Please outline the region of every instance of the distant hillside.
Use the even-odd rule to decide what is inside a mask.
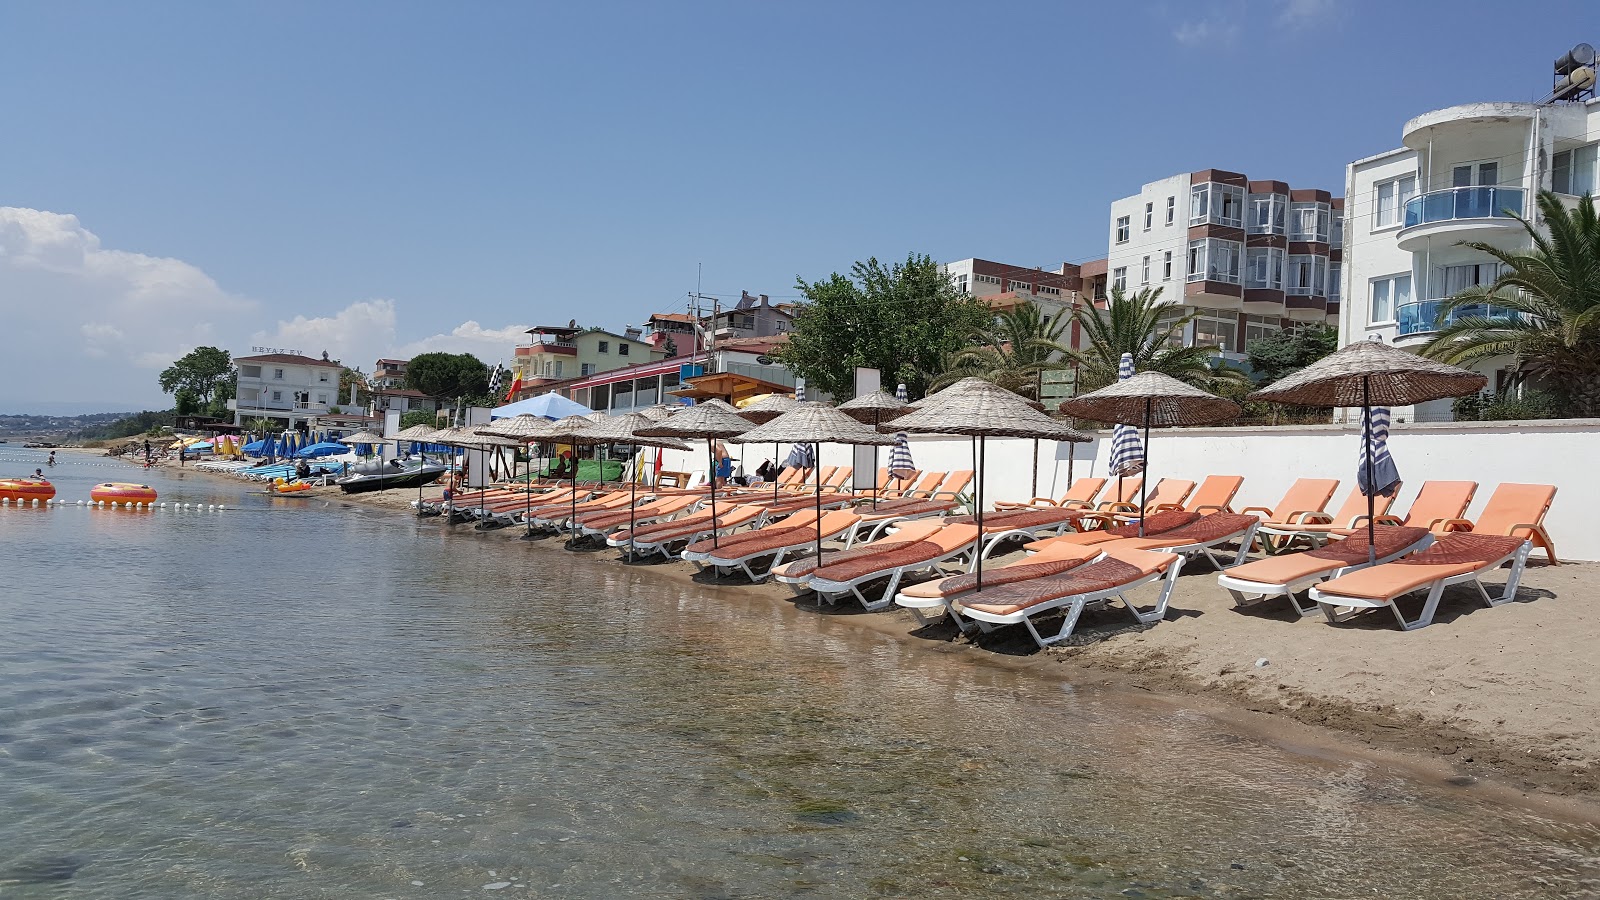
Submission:
[[[0,438],[12,438],[101,436],[85,433],[107,431],[116,423],[141,415],[135,412],[109,412],[80,415],[60,416],[36,414],[0,415]]]

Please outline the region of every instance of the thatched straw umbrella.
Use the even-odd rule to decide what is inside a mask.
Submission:
[[[712,400],[694,406],[648,428],[638,429],[635,433],[646,437],[705,438],[707,443],[711,515],[714,524],[716,519],[716,462],[713,443],[718,438],[731,438],[750,430],[752,424],[744,419],[728,404]],[[717,531],[713,523],[713,546],[717,547]]]
[[[764,424],[783,414],[799,408],[802,402],[781,394],[771,394],[758,401],[742,408],[737,412],[741,417],[759,425]],[[778,479],[773,477],[773,497],[777,499],[779,490]],[[779,446],[774,442],[774,466],[778,465]]]
[[[529,442],[542,438],[551,425],[550,421],[542,417],[530,414],[519,415],[500,419],[479,430],[480,435],[499,437],[513,440],[524,449]],[[533,538],[532,522],[527,520],[527,514],[531,509],[532,481],[532,460],[531,453],[524,486],[525,498],[525,518],[526,530],[522,540],[529,540]]]
[[[405,442],[420,444],[428,443],[437,430],[427,425],[419,424],[405,429],[394,435],[391,439],[395,441],[398,455],[400,443]],[[422,515],[422,491],[423,485],[418,483],[418,515]],[[420,451],[422,465],[426,465],[426,451]]]
[[[737,443],[825,442],[879,446],[893,443],[893,438],[883,435],[840,410],[820,402],[799,403],[797,408],[732,439]],[[820,464],[815,468],[817,527],[816,554],[820,565],[822,546]]]
[[[1480,391],[1488,382],[1484,376],[1458,367],[1423,358],[1377,341],[1357,341],[1253,394],[1248,399],[1306,406],[1362,407],[1363,413],[1363,464],[1369,510],[1367,515],[1369,563],[1376,560],[1373,539],[1376,485],[1374,471],[1372,407],[1408,406],[1433,400],[1462,396]]]
[[[910,409],[910,405],[894,396],[880,390],[876,390],[859,396],[839,405],[838,409],[860,422],[871,425],[876,430],[882,423],[905,413]],[[873,480],[872,508],[876,509],[878,496],[882,486],[877,484],[877,445],[873,446],[872,476]]]
[[[974,466],[978,474],[974,513],[979,532],[980,548],[975,552],[974,567],[977,578],[977,590],[982,590],[982,548],[986,440],[989,436],[1051,439],[1061,441],[1088,442],[1090,437],[1048,417],[1019,395],[979,379],[964,379],[955,386],[934,397],[943,397],[895,420],[883,427],[909,433],[967,435],[976,439]]]
[[[602,430],[591,421],[582,415],[572,415],[557,421],[546,428],[540,435],[542,439],[557,443],[567,443],[575,446],[588,446],[606,443],[609,439],[603,435]],[[576,521],[577,488],[579,461],[574,453],[572,473],[571,516],[568,542],[566,546],[569,550],[576,545]]]
[[[1232,401],[1214,395],[1159,372],[1143,372],[1060,404],[1061,411],[1073,416],[1134,426],[1142,422],[1144,427],[1144,475],[1140,487],[1139,534],[1144,537],[1144,513],[1150,481],[1148,464],[1149,430],[1152,425],[1168,426],[1212,424],[1237,417],[1241,408]]]
[[[618,444],[630,445],[630,454],[635,460],[635,471],[629,480],[630,494],[629,544],[626,556],[630,561],[634,554],[634,532],[636,525],[637,484],[639,480],[637,468],[637,452],[639,447],[644,446],[682,450],[686,451],[691,449],[688,444],[675,438],[640,436],[637,431],[656,424],[640,412],[614,417],[596,427],[597,436],[603,436]]]
[[[660,422],[683,410],[689,408],[680,404],[657,404],[643,410],[638,413],[653,422]]]

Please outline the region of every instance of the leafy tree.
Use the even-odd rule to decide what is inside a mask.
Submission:
[[[1040,372],[1068,368],[1066,357],[1071,351],[1062,341],[1071,323],[1070,316],[1060,313],[1046,317],[1037,305],[1028,303],[1006,311],[976,336],[977,345],[959,351],[952,357],[950,367],[929,386],[935,390],[965,377],[978,377],[1032,399],[1036,399]]]
[[[230,412],[227,406],[227,402],[236,398],[237,394],[237,371],[218,382],[214,388],[212,398],[209,404],[205,409],[205,415],[217,419],[229,418]]]
[[[1600,416],[1600,226],[1593,195],[1584,196],[1570,212],[1555,193],[1541,192],[1536,200],[1548,235],[1542,234],[1529,220],[1516,216],[1530,238],[1531,248],[1508,251],[1482,242],[1462,242],[1466,246],[1490,255],[1504,265],[1501,274],[1492,284],[1470,287],[1441,303],[1440,318],[1482,304],[1493,304],[1505,312],[1496,314],[1459,315],[1441,328],[1421,352],[1427,357],[1462,366],[1508,356],[1516,360],[1519,376],[1533,376],[1563,399],[1569,414],[1582,417]]]
[[[177,414],[173,410],[159,411],[146,411],[142,412],[124,417],[99,428],[86,429],[79,434],[82,439],[115,439],[149,433],[153,434],[158,433],[162,426],[173,425]]]
[[[1204,346],[1185,347],[1180,344],[1183,330],[1198,312],[1191,310],[1163,324],[1162,316],[1172,310],[1181,310],[1185,307],[1159,303],[1161,288],[1143,288],[1129,297],[1121,288],[1112,287],[1106,310],[1085,303],[1074,310],[1074,320],[1079,323],[1088,346],[1070,354],[1079,363],[1079,392],[1091,391],[1117,381],[1121,355],[1131,353],[1136,372],[1155,371],[1217,393],[1229,383],[1246,380],[1242,372],[1229,366],[1212,364],[1213,350]]]
[[[809,302],[799,307],[788,342],[777,351],[777,357],[813,387],[841,399],[854,395],[854,369],[861,366],[879,369],[886,384],[905,382],[914,397],[926,393],[931,375],[944,372],[946,360],[966,346],[971,338],[991,320],[987,306],[958,291],[929,256],[910,254],[904,262],[886,266],[874,258],[853,265],[850,278],[834,272],[828,279],[810,283],[797,277],[797,287]]]
[[[1270,384],[1338,350],[1338,330],[1323,323],[1312,323],[1283,331],[1264,339],[1251,342],[1247,349],[1247,358],[1261,385]]]
[[[355,389],[356,393],[355,405],[364,407],[369,401],[371,386],[366,376],[357,370],[347,367],[341,370],[338,401],[349,405],[352,385]]]
[[[411,410],[402,414],[399,424],[402,430],[416,425],[434,426],[437,420],[437,414],[431,411],[423,410]]]
[[[677,346],[675,340],[669,335],[663,343],[663,350],[667,358],[671,358],[677,356],[678,352]]]
[[[218,385],[233,378],[235,373],[230,354],[226,351],[215,347],[204,346],[196,348],[177,360],[157,377],[164,392],[174,394],[181,389],[187,389],[198,407],[210,405],[215,390]]]
[[[200,411],[201,405],[198,395],[188,387],[180,387],[175,392],[174,397],[176,414],[180,416],[187,416],[194,415]]]
[[[487,366],[470,353],[453,354],[437,352],[420,354],[412,359],[407,366],[406,385],[431,397],[450,399],[486,395],[488,390],[489,371]]]

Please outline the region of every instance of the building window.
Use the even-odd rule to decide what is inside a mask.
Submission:
[[[1319,292],[1325,290],[1327,257],[1308,255],[1294,255],[1288,257],[1289,279],[1286,291],[1289,295],[1300,296],[1320,295]]]
[[[1032,285],[1028,283],[1018,282],[1011,282],[1009,286],[1012,292],[1030,292],[1032,288]]]
[[[284,369],[278,368],[274,370],[274,376],[273,376],[275,380],[283,380],[285,376]]]
[[[1451,265],[1436,267],[1433,282],[1429,284],[1426,299],[1441,299],[1455,296],[1471,287],[1488,285],[1493,283],[1499,275],[1499,263],[1481,263],[1477,264]]]
[[[630,345],[626,343],[619,343],[617,349],[618,356],[623,356],[630,355]]]
[[[1152,201],[1145,204],[1144,215],[1143,230],[1147,231],[1151,230],[1153,226],[1154,210],[1154,205]]]
[[[1150,284],[1151,266],[1151,256],[1145,256],[1142,258],[1141,277],[1141,284],[1146,285]]]
[[[955,284],[958,291],[964,294],[970,293],[968,278],[968,274],[961,274],[955,277]]]
[[[1240,284],[1240,259],[1244,246],[1238,242],[1209,238],[1189,242],[1187,280],[1191,282],[1206,281],[1216,281],[1234,284]]]
[[[1246,348],[1259,341],[1271,338],[1279,334],[1282,330],[1278,318],[1255,315],[1247,315],[1245,327],[1245,344]]]
[[[1410,274],[1404,274],[1371,280],[1370,288],[1369,324],[1391,323],[1395,321],[1396,311],[1399,307],[1410,302],[1412,278]]]
[[[1119,244],[1128,242],[1130,238],[1130,216],[1121,216],[1116,219],[1116,232],[1115,241]]]
[[[1330,242],[1333,247],[1341,247],[1344,240],[1344,224],[1343,211],[1339,210],[1332,213],[1331,224],[1331,238]]]
[[[1055,287],[1045,286],[1039,286],[1039,293],[1056,296],[1060,296],[1060,289]]]
[[[1310,242],[1327,242],[1329,237],[1330,219],[1331,212],[1329,204],[1321,203],[1291,204],[1291,229],[1290,240]]]
[[[1600,144],[1590,144],[1585,146],[1557,153],[1552,156],[1552,190],[1559,193],[1578,196],[1594,193],[1597,177],[1597,158],[1600,154]]]
[[[272,392],[271,397],[274,402],[282,402],[282,391],[276,390]]]
[[[1243,187],[1212,182],[1192,186],[1191,191],[1191,206],[1190,225],[1213,224],[1231,227],[1242,227],[1245,193]]]
[[[1400,224],[1403,218],[1404,205],[1416,194],[1416,176],[1409,175],[1378,183],[1375,187],[1375,194],[1373,228],[1381,228]]]
[[[1283,290],[1283,270],[1285,251],[1279,248],[1252,247],[1247,250],[1247,258],[1245,286],[1254,289]]]
[[[1170,250],[1164,252],[1163,259],[1163,280],[1170,280],[1173,274],[1172,269],[1173,254]]]
[[[1169,196],[1166,200],[1165,225],[1172,226],[1175,221],[1175,196]]]
[[[1338,302],[1341,297],[1342,264],[1338,262],[1330,262],[1328,269],[1328,277],[1326,295],[1329,302]]]
[[[325,371],[319,371],[318,375],[318,379],[319,383],[327,383],[329,380],[329,374]]]
[[[590,363],[582,363],[580,367],[580,376],[585,377],[595,374],[596,364]]]
[[[1126,267],[1118,267],[1113,269],[1112,276],[1112,285],[1114,290],[1124,290],[1126,287],[1126,275],[1127,271]]]
[[[1193,320],[1194,333],[1193,346],[1200,347],[1212,347],[1223,352],[1228,352],[1235,342],[1237,331],[1237,316],[1227,312],[1202,309]]]
[[[609,353],[609,341],[602,340],[598,342],[598,353]]]
[[[1285,233],[1285,214],[1288,204],[1288,197],[1281,194],[1250,195],[1250,213],[1247,230],[1251,234],[1262,234],[1281,235]]]
[[[1152,331],[1152,337],[1159,335],[1166,335],[1162,343],[1164,347],[1179,348],[1185,346],[1185,335],[1186,327],[1177,325],[1189,312],[1188,308],[1180,304],[1165,304],[1165,309],[1159,314],[1155,325]]]
[[[316,404],[325,406],[328,402],[327,394],[319,392],[316,396]]]
[[[1485,186],[1493,186],[1498,184],[1498,162],[1488,161],[1459,165],[1452,168],[1452,187]]]
[[[260,378],[262,371],[261,366],[249,365],[241,365],[239,373],[241,377],[248,378]]]

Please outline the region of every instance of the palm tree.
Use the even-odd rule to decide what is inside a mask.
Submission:
[[[1494,304],[1503,314],[1462,316],[1450,320],[1422,350],[1424,356],[1459,366],[1511,355],[1517,362],[1518,374],[1538,377],[1565,400],[1571,414],[1582,417],[1600,416],[1600,228],[1593,195],[1586,195],[1570,212],[1556,194],[1546,191],[1537,196],[1538,209],[1548,234],[1543,234],[1528,220],[1515,215],[1528,234],[1532,247],[1508,251],[1480,242],[1463,242],[1464,246],[1486,253],[1504,265],[1493,284],[1470,287],[1441,303],[1440,320],[1457,310],[1480,304]]]
[[[1061,341],[1071,320],[1061,312],[1047,317],[1035,304],[1026,303],[1001,313],[991,325],[974,336],[975,344],[956,353],[950,360],[944,372],[931,382],[930,388],[936,390],[965,377],[978,377],[1032,399],[1037,399],[1039,372],[1067,368],[1065,357],[1070,351]]]
[[[1242,371],[1226,366],[1213,368],[1210,360],[1216,351],[1205,346],[1183,347],[1181,337],[1185,326],[1198,314],[1198,310],[1188,311],[1169,321],[1163,321],[1164,314],[1184,307],[1160,303],[1161,288],[1143,288],[1129,296],[1120,287],[1112,287],[1106,310],[1086,303],[1075,310],[1074,315],[1089,345],[1070,354],[1079,366],[1078,389],[1080,393],[1097,389],[1117,380],[1121,357],[1125,353],[1131,354],[1137,372],[1159,372],[1204,389],[1217,391],[1229,383],[1247,379]]]

